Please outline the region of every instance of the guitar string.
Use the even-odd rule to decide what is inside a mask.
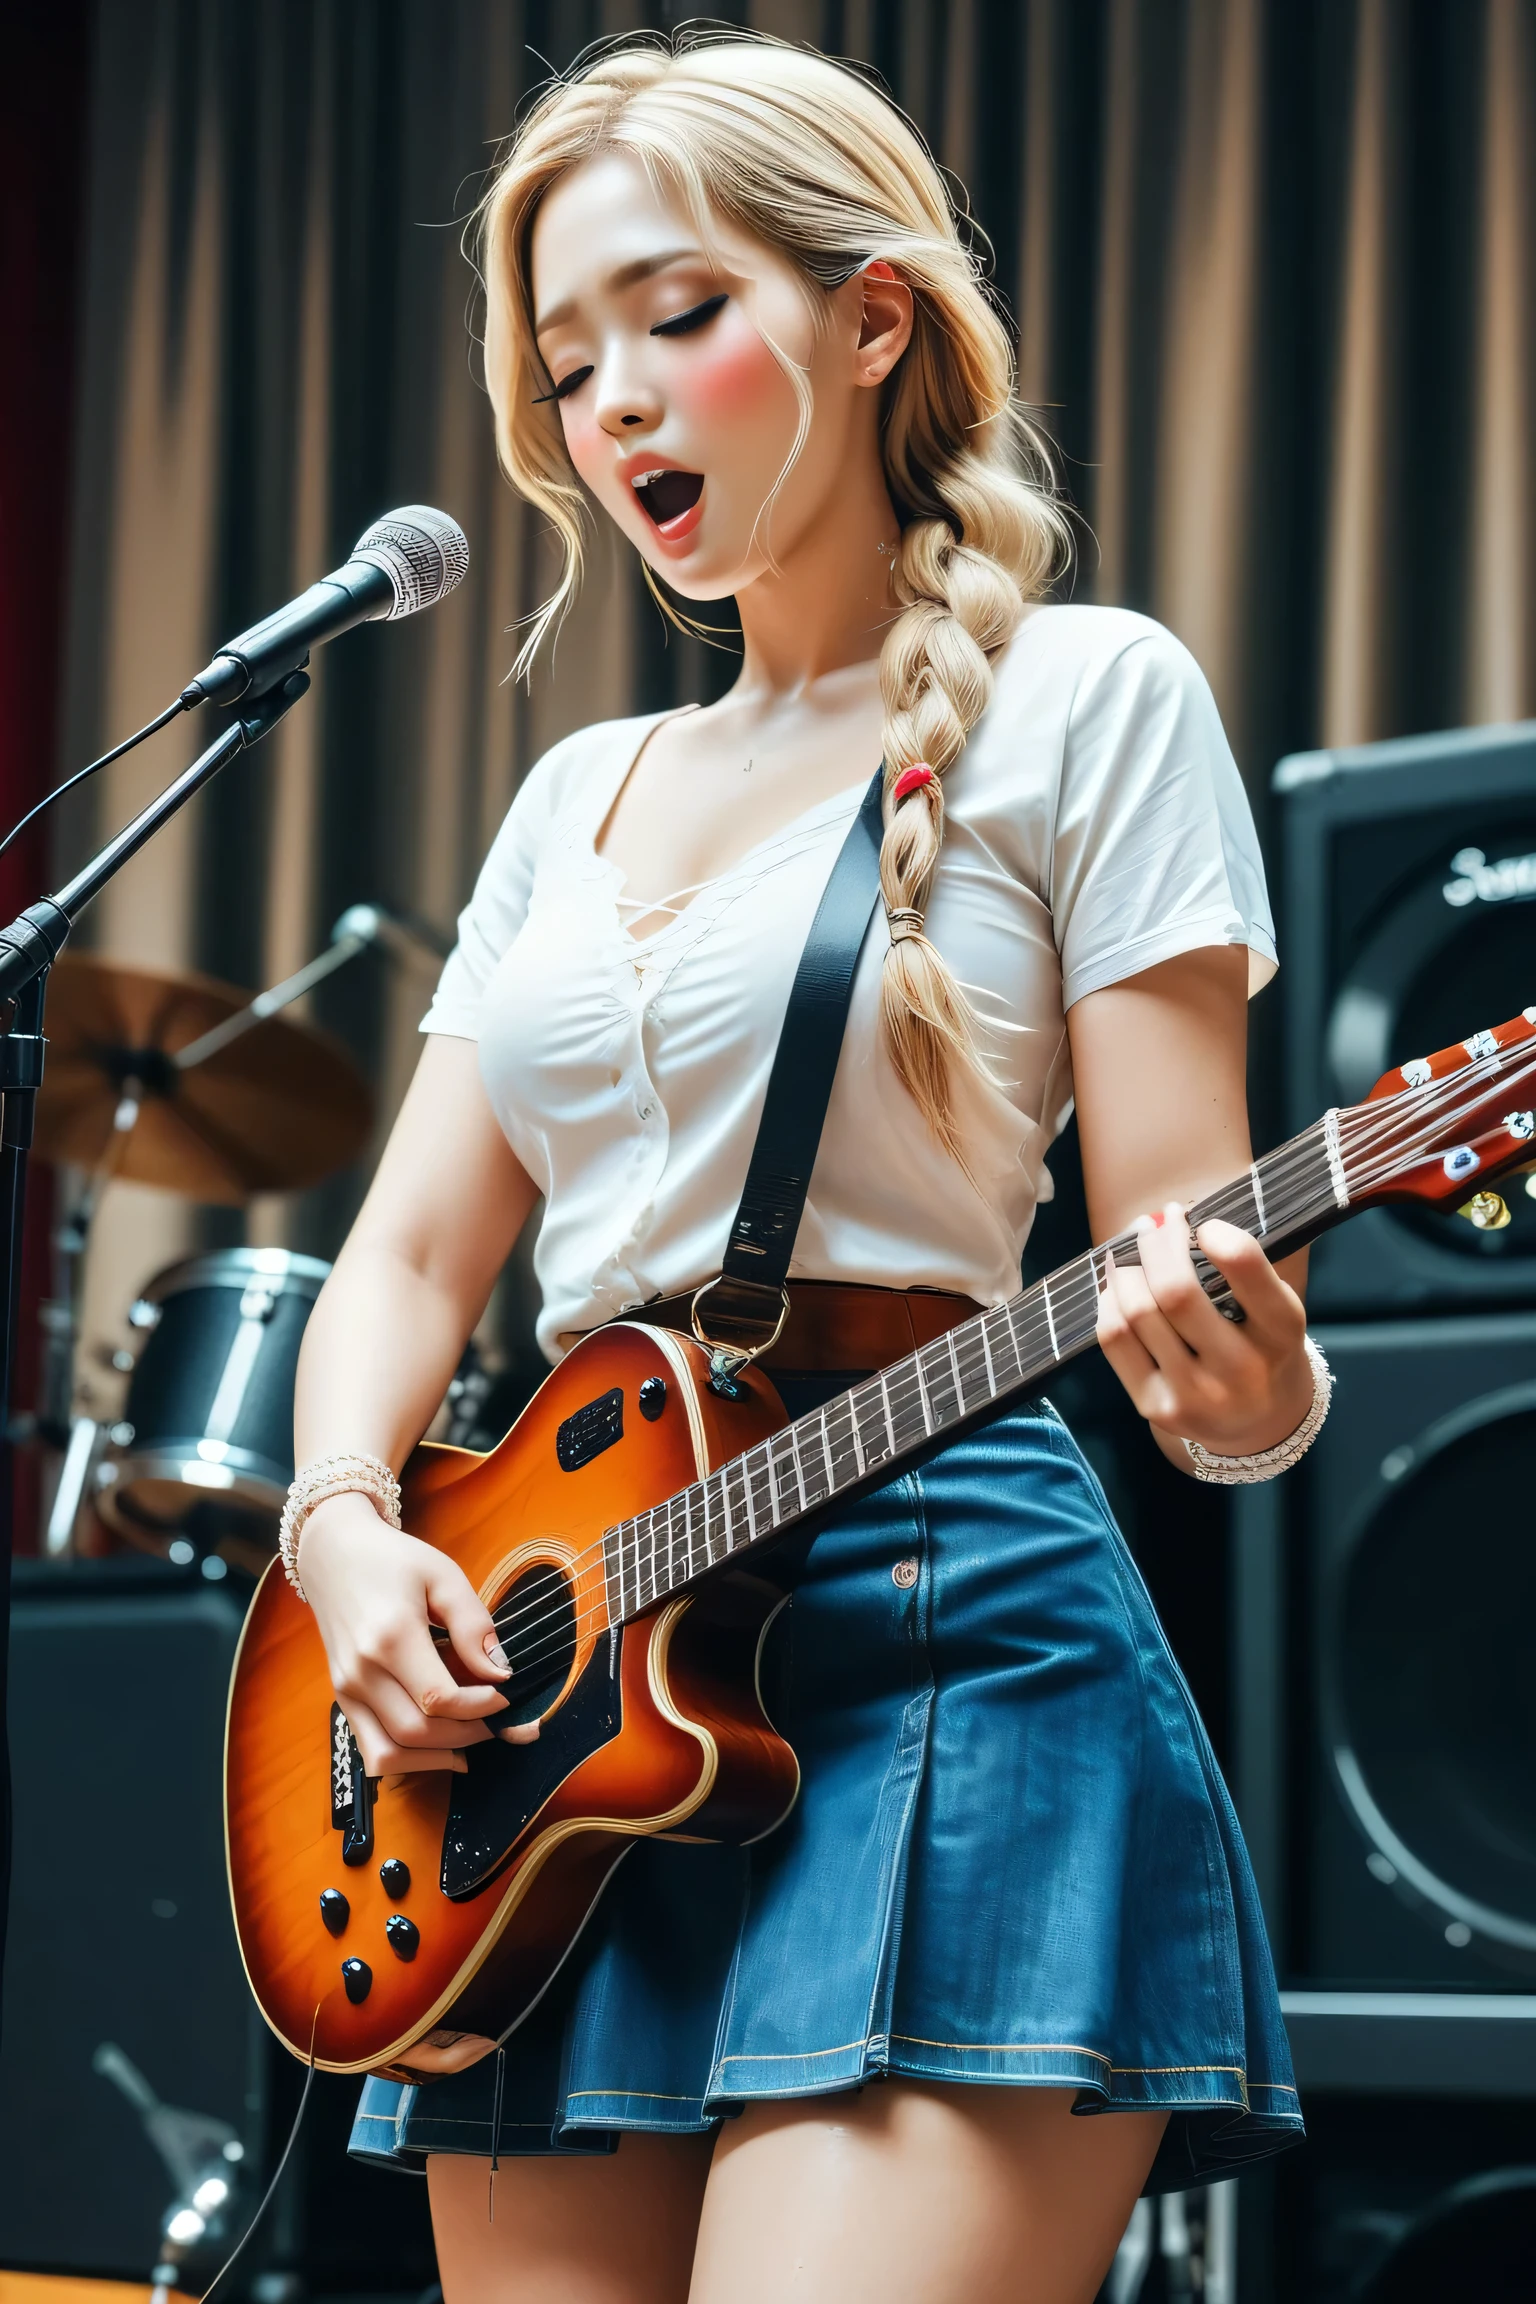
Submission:
[[[695,1495],[707,1513],[706,1484],[716,1483],[723,1489],[727,1475],[738,1470],[742,1485],[767,1483],[767,1513],[773,1533],[786,1523],[774,1513],[778,1472],[789,1469],[804,1501],[790,1506],[789,1521],[815,1508],[851,1482],[843,1481],[809,1499],[793,1435],[800,1431],[815,1449],[833,1444],[826,1420],[844,1404],[852,1427],[857,1418],[852,1399],[863,1386],[853,1387],[713,1471],[592,1542],[565,1567],[566,1576],[599,1553],[606,1554],[606,1535],[616,1535],[621,1551],[627,1539],[638,1593],[644,1580],[655,1581],[659,1537],[668,1567],[680,1543],[688,1555],[687,1574],[693,1575],[692,1559],[696,1546],[690,1525]],[[1353,1179],[1356,1193],[1410,1162],[1412,1153],[1433,1151],[1433,1139],[1424,1126],[1465,1095],[1468,1088],[1500,1078],[1505,1091],[1513,1089],[1526,1072],[1536,1071],[1536,1041],[1521,1041],[1499,1049],[1407,1093],[1415,1099],[1412,1114],[1401,1112],[1402,1091],[1374,1106],[1355,1106],[1339,1116],[1341,1142],[1348,1126],[1351,1168],[1363,1150],[1391,1144],[1393,1156],[1386,1164]],[[915,1405],[922,1407],[923,1377],[941,1374],[955,1387],[958,1416],[939,1415],[934,1431],[971,1413],[968,1376],[982,1373],[987,1358],[980,1334],[984,1320],[1024,1308],[1040,1283],[971,1320],[885,1372],[887,1393],[895,1383],[917,1388]],[[1050,1277],[1051,1309],[1059,1323],[1086,1309],[1084,1300],[1096,1302],[1098,1287],[1095,1266],[1105,1251],[1099,1246]],[[1320,1150],[1318,1122],[1314,1124],[1260,1166],[1267,1204],[1278,1201],[1284,1209],[1284,1187],[1301,1172],[1315,1166]],[[499,1612],[492,1618],[499,1632],[521,1626],[525,1617],[542,1608],[523,1628],[526,1636],[567,1615],[567,1601],[547,1608],[547,1592],[506,1614]],[[1231,1180],[1191,1212],[1198,1223],[1221,1213],[1221,1204],[1230,1205],[1252,1196],[1252,1173]],[[1010,1340],[1020,1373],[1005,1389],[1014,1390],[1065,1357],[1054,1352],[1026,1369],[1012,1319],[1008,1320]],[[970,1350],[974,1365],[955,1382],[955,1371],[940,1362],[936,1369],[921,1365],[937,1344],[946,1359],[952,1339],[957,1360],[962,1349]],[[606,1613],[607,1594],[602,1603],[589,1604],[544,1652],[556,1653],[569,1637],[581,1638],[587,1622]],[[1035,1348],[1047,1341],[1039,1315],[1031,1310],[1028,1343]],[[1134,1236],[1124,1235],[1107,1245],[1133,1261]],[[922,1430],[904,1436],[898,1454],[931,1436],[925,1420]],[[521,1658],[519,1668],[527,1672],[540,1658],[541,1650]],[[651,1553],[649,1580],[641,1553],[641,1542],[648,1542]],[[1304,1198],[1288,1211],[1292,1218],[1306,1212],[1308,1203]],[[1071,1355],[1085,1348],[1089,1338],[1072,1338]],[[1527,1051],[1505,1072],[1506,1060],[1522,1047]],[[683,1528],[675,1526],[677,1505],[683,1506]],[[733,1544],[719,1557],[723,1560],[744,1546]],[[1266,1231],[1284,1230],[1285,1214],[1278,1223],[1267,1226]],[[892,1422],[906,1421],[892,1402]],[[1405,1121],[1414,1124],[1406,1138],[1401,1135]],[[900,1405],[908,1411],[915,1402],[910,1397]],[[655,1590],[643,1606],[650,1606],[659,1595]],[[782,1452],[785,1439],[791,1440],[787,1456]],[[996,1398],[996,1389],[988,1382],[988,1392]],[[551,1566],[545,1574],[562,1574]],[[761,1450],[762,1462],[751,1463]],[[708,1544],[707,1517],[703,1541]],[[665,1526],[656,1524],[665,1513]]]
[[[794,1436],[797,1432],[817,1451],[846,1448],[849,1435],[835,1436],[827,1422],[842,1406],[852,1428],[856,1414],[852,1396],[863,1387],[854,1387],[771,1437],[777,1449],[764,1442],[645,1512],[609,1531],[630,1557],[619,1565],[622,1580],[625,1565],[632,1565],[637,1596],[648,1581],[653,1587],[650,1598],[641,1602],[642,1606],[654,1605],[657,1568],[671,1569],[680,1548],[686,1554],[685,1575],[694,1575],[693,1557],[700,1541],[708,1548],[706,1484],[714,1483],[723,1490],[726,1475],[737,1471],[742,1486],[752,1485],[754,1506],[761,1504],[774,1532],[786,1522],[775,1513],[779,1474],[790,1471],[802,1501],[789,1500],[789,1522],[818,1506],[851,1482],[834,1479],[833,1488],[808,1496]],[[1357,1107],[1340,1119],[1355,1122],[1350,1131],[1350,1167],[1354,1166],[1362,1149],[1393,1142],[1393,1159],[1378,1172],[1383,1176],[1404,1163],[1405,1153],[1432,1149],[1432,1139],[1423,1133],[1425,1122],[1466,1094],[1466,1088],[1500,1074],[1505,1090],[1512,1089],[1524,1073],[1533,1068],[1530,1051],[1504,1074],[1504,1062],[1523,1043],[1515,1043],[1436,1080],[1421,1090],[1408,1092],[1416,1098],[1412,1114],[1400,1111],[1401,1095],[1382,1100],[1379,1108]],[[939,1413],[935,1430],[972,1412],[970,1378],[982,1375],[990,1395],[996,1396],[995,1387],[983,1375],[986,1355],[980,1336],[982,1319],[1022,1309],[1031,1291],[1026,1292],[953,1331],[956,1359],[966,1350],[973,1364],[962,1372],[956,1391],[957,1417]],[[1287,1180],[1287,1171],[1314,1167],[1320,1149],[1316,1124],[1285,1147],[1264,1176],[1267,1203],[1276,1199],[1276,1185]],[[908,1410],[921,1403],[922,1376],[953,1378],[950,1368],[917,1365],[924,1355],[914,1355],[887,1374],[887,1390],[893,1383],[916,1389],[918,1397],[892,1403],[893,1422],[908,1423]],[[1052,1276],[1052,1307],[1060,1317],[1083,1309],[1083,1295],[1096,1299],[1097,1283],[1087,1273],[1068,1265],[1060,1276]],[[538,1597],[494,1618],[499,1630],[521,1625],[532,1613],[533,1619],[522,1627],[530,1635],[566,1616],[570,1603],[564,1599],[554,1608],[535,1615],[547,1598],[547,1589]],[[526,1672],[541,1660],[541,1653],[556,1653],[568,1638],[581,1636],[591,1621],[608,1613],[606,1589],[603,1601],[581,1610],[544,1651],[537,1649],[519,1659],[519,1667]],[[1220,1213],[1218,1204],[1248,1198],[1252,1189],[1251,1175],[1235,1179],[1195,1209],[1198,1222]],[[1062,1356],[1053,1353],[1025,1367],[1016,1341],[1009,1335],[1021,1373],[1007,1389],[1014,1389],[1034,1374],[1043,1373]],[[899,1445],[902,1451],[930,1436],[926,1420],[920,1433],[914,1423]],[[1028,1342],[1037,1347],[1046,1341],[1038,1315],[1031,1316]],[[574,1569],[607,1546],[598,1538],[569,1564]],[[690,1525],[696,1503],[706,1516],[704,1533],[696,1539]],[[1368,1171],[1354,1179],[1356,1192],[1375,1179]],[[1406,1120],[1417,1123],[1418,1142],[1411,1132],[1404,1140],[1402,1132]],[[1088,1339],[1072,1337],[1072,1354],[1084,1348]],[[719,1558],[726,1559],[744,1546],[732,1542]],[[1093,1264],[1101,1249],[1076,1263]],[[948,1338],[935,1340],[947,1358]],[[651,1551],[649,1566],[643,1557],[642,1544]],[[1076,1301],[1066,1302],[1066,1289],[1072,1288]],[[1294,1212],[1305,1212],[1307,1202],[1301,1201]],[[679,1505],[682,1509],[682,1527],[677,1526]],[[718,1564],[710,1552],[707,1565]],[[791,1441],[786,1454],[782,1443]],[[761,1451],[761,1462],[752,1461]],[[766,1483],[766,1497],[759,1492]],[[932,1354],[932,1344],[923,1351]]]

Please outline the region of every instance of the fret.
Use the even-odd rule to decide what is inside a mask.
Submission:
[[[661,1525],[662,1544],[659,1550],[653,1547],[652,1572],[652,1597],[658,1597],[671,1587],[674,1577],[679,1519],[684,1507],[681,1494],[667,1500]]]
[[[1005,1343],[1013,1361],[1013,1381],[1022,1379],[1024,1372],[1020,1359],[1007,1304],[994,1309],[984,1316],[984,1326],[990,1342],[999,1355],[993,1361],[994,1369],[1000,1365],[1000,1350]]]
[[[661,1587],[661,1560],[667,1543],[671,1520],[672,1500],[668,1499],[646,1515],[645,1536],[642,1549],[640,1581],[642,1605],[648,1604],[656,1598]]]
[[[996,1400],[998,1390],[989,1337],[989,1313],[984,1313],[975,1325],[980,1339],[984,1361],[986,1382],[990,1398]]]
[[[823,1412],[823,1421],[828,1440],[829,1471],[833,1490],[850,1485],[864,1474],[864,1458],[858,1430],[855,1400],[853,1394],[845,1394],[834,1399]],[[845,1421],[846,1431],[834,1435],[833,1418],[840,1415]]]
[[[680,1568],[675,1566],[672,1581],[674,1585],[688,1580],[694,1574],[694,1547],[693,1524],[696,1505],[701,1512],[704,1507],[704,1492],[700,1483],[694,1483],[683,1495],[682,1555]]]
[[[722,1478],[728,1548],[732,1553],[753,1539],[743,1460],[738,1457],[726,1466]],[[747,1532],[744,1538],[740,1532],[743,1519],[747,1522]]]
[[[795,1427],[792,1423],[781,1433],[773,1436],[767,1444],[776,1525],[782,1520],[791,1518],[804,1509],[807,1501],[801,1479],[795,1436]]]
[[[624,1613],[622,1587],[622,1536],[619,1527],[605,1530],[602,1541],[605,1589],[608,1623],[611,1628],[622,1621]]]
[[[771,1457],[766,1446],[760,1443],[744,1455],[747,1510],[751,1541],[755,1543],[764,1532],[765,1526],[770,1531],[778,1525],[774,1498]]]
[[[977,1406],[995,1399],[995,1388],[992,1381],[990,1355],[987,1351],[982,1323],[978,1318],[951,1332],[950,1349],[963,1404],[968,1414]]]
[[[913,1360],[918,1390],[918,1397],[925,1436],[931,1436],[935,1427],[920,1353]]]
[[[960,1368],[956,1340],[956,1331],[952,1329],[945,1335],[960,1413],[964,1416],[968,1407],[966,1391]]]
[[[814,1438],[815,1416],[791,1423],[786,1434],[792,1456],[794,1473],[802,1510],[808,1510],[825,1499],[826,1489],[820,1485],[821,1475],[813,1453],[808,1456],[805,1450]]]
[[[1041,1290],[1049,1335],[1052,1356],[1059,1366],[1061,1357],[1052,1305],[1049,1278],[1042,1283]]]
[[[825,1491],[818,1485],[820,1476],[813,1459],[808,1460],[804,1447],[812,1436],[811,1427],[814,1419],[792,1422],[786,1435],[791,1452],[794,1474],[802,1509],[809,1509],[824,1496]]]
[[[696,1561],[693,1533],[690,1528],[689,1555],[689,1573],[691,1577],[700,1572],[701,1566],[708,1566],[712,1558],[710,1534],[711,1495],[716,1483],[716,1475],[709,1475],[698,1485],[701,1504],[699,1541],[702,1547],[702,1563]]]
[[[728,1557],[733,1547],[727,1480],[723,1471],[712,1476],[706,1487],[705,1547],[707,1564],[712,1565]]]
[[[929,1407],[934,1431],[941,1431],[963,1412],[963,1406],[950,1371],[947,1338],[940,1338],[936,1343],[923,1347],[917,1356],[920,1373]],[[946,1390],[953,1390],[955,1395],[953,1408],[946,1404]]]
[[[917,1360],[915,1354],[887,1371],[886,1394],[893,1431],[895,1455],[920,1444],[930,1430],[926,1397]]]
[[[886,1462],[893,1451],[888,1441],[889,1419],[883,1393],[883,1379],[873,1379],[860,1386],[852,1396],[855,1426],[857,1432],[861,1473]],[[864,1420],[866,1413],[870,1421],[867,1426]]]
[[[888,1447],[888,1456],[893,1457],[898,1453],[891,1409],[888,1372],[881,1372],[878,1379]]]
[[[1027,1379],[1032,1370],[1032,1363],[1020,1338],[1017,1315],[1035,1291],[1031,1290],[1025,1294],[1009,1300],[1002,1309],[1007,1321],[1021,1380]]]
[[[1258,1236],[1261,1240],[1266,1236],[1268,1228],[1262,1179],[1259,1164],[1256,1160],[1250,1165],[1250,1176],[1252,1193]]]
[[[830,1422],[827,1408],[817,1411],[815,1421],[827,1482],[826,1495],[835,1494],[840,1484],[834,1464],[831,1447]]]

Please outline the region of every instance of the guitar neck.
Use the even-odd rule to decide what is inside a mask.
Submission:
[[[1068,1263],[997,1308],[974,1315],[941,1337],[798,1419],[693,1485],[604,1534],[610,1623],[629,1619],[738,1555],[767,1542],[1006,1398],[1027,1396],[1094,1342],[1106,1252],[1121,1266],[1138,1262],[1135,1235],[1125,1234]],[[1190,1210],[1193,1225],[1218,1217],[1259,1238],[1272,1258],[1288,1253],[1349,1212],[1336,1115],[1331,1113]],[[1228,1293],[1219,1274],[1197,1253],[1202,1282],[1218,1304]]]

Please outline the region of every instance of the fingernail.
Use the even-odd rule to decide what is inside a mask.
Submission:
[[[1166,1221],[1165,1212],[1157,1211],[1151,1215],[1151,1223],[1154,1228],[1162,1228]]]
[[[499,1642],[493,1635],[486,1638],[485,1645],[485,1653],[489,1661],[498,1669],[510,1670],[509,1660]]]

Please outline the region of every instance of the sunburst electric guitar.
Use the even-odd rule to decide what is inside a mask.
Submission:
[[[503,2039],[548,1986],[619,1860],[640,1836],[747,1842],[771,1832],[797,1796],[798,1763],[761,1708],[756,1673],[764,1632],[783,1594],[767,1573],[772,1541],[1006,1399],[1027,1394],[1093,1342],[1103,1251],[1098,1248],[792,1423],[763,1373],[744,1371],[731,1398],[710,1386],[708,1354],[691,1339],[631,1321],[592,1333],[554,1370],[504,1441],[487,1456],[425,1445],[405,1478],[405,1526],[455,1559],[492,1612],[511,1664],[509,1720],[540,1719],[537,1741],[469,1746],[466,1770],[369,1780],[333,1695],[316,1623],[273,1563],[256,1591],[233,1674],[226,1746],[227,1853],[236,1924],[247,1972],[267,2022],[296,2056],[333,2072],[410,2071],[412,2048],[470,2033]],[[1278,1258],[1365,1206],[1398,1199],[1452,1205],[1484,1223],[1503,1220],[1494,1180],[1536,1160],[1536,1011],[1385,1075],[1363,1104],[1329,1113],[1195,1209],[1244,1227]],[[1223,1302],[1221,1276],[1200,1260],[1208,1293]],[[1135,1261],[1134,1237],[1111,1242],[1117,1262]]]

